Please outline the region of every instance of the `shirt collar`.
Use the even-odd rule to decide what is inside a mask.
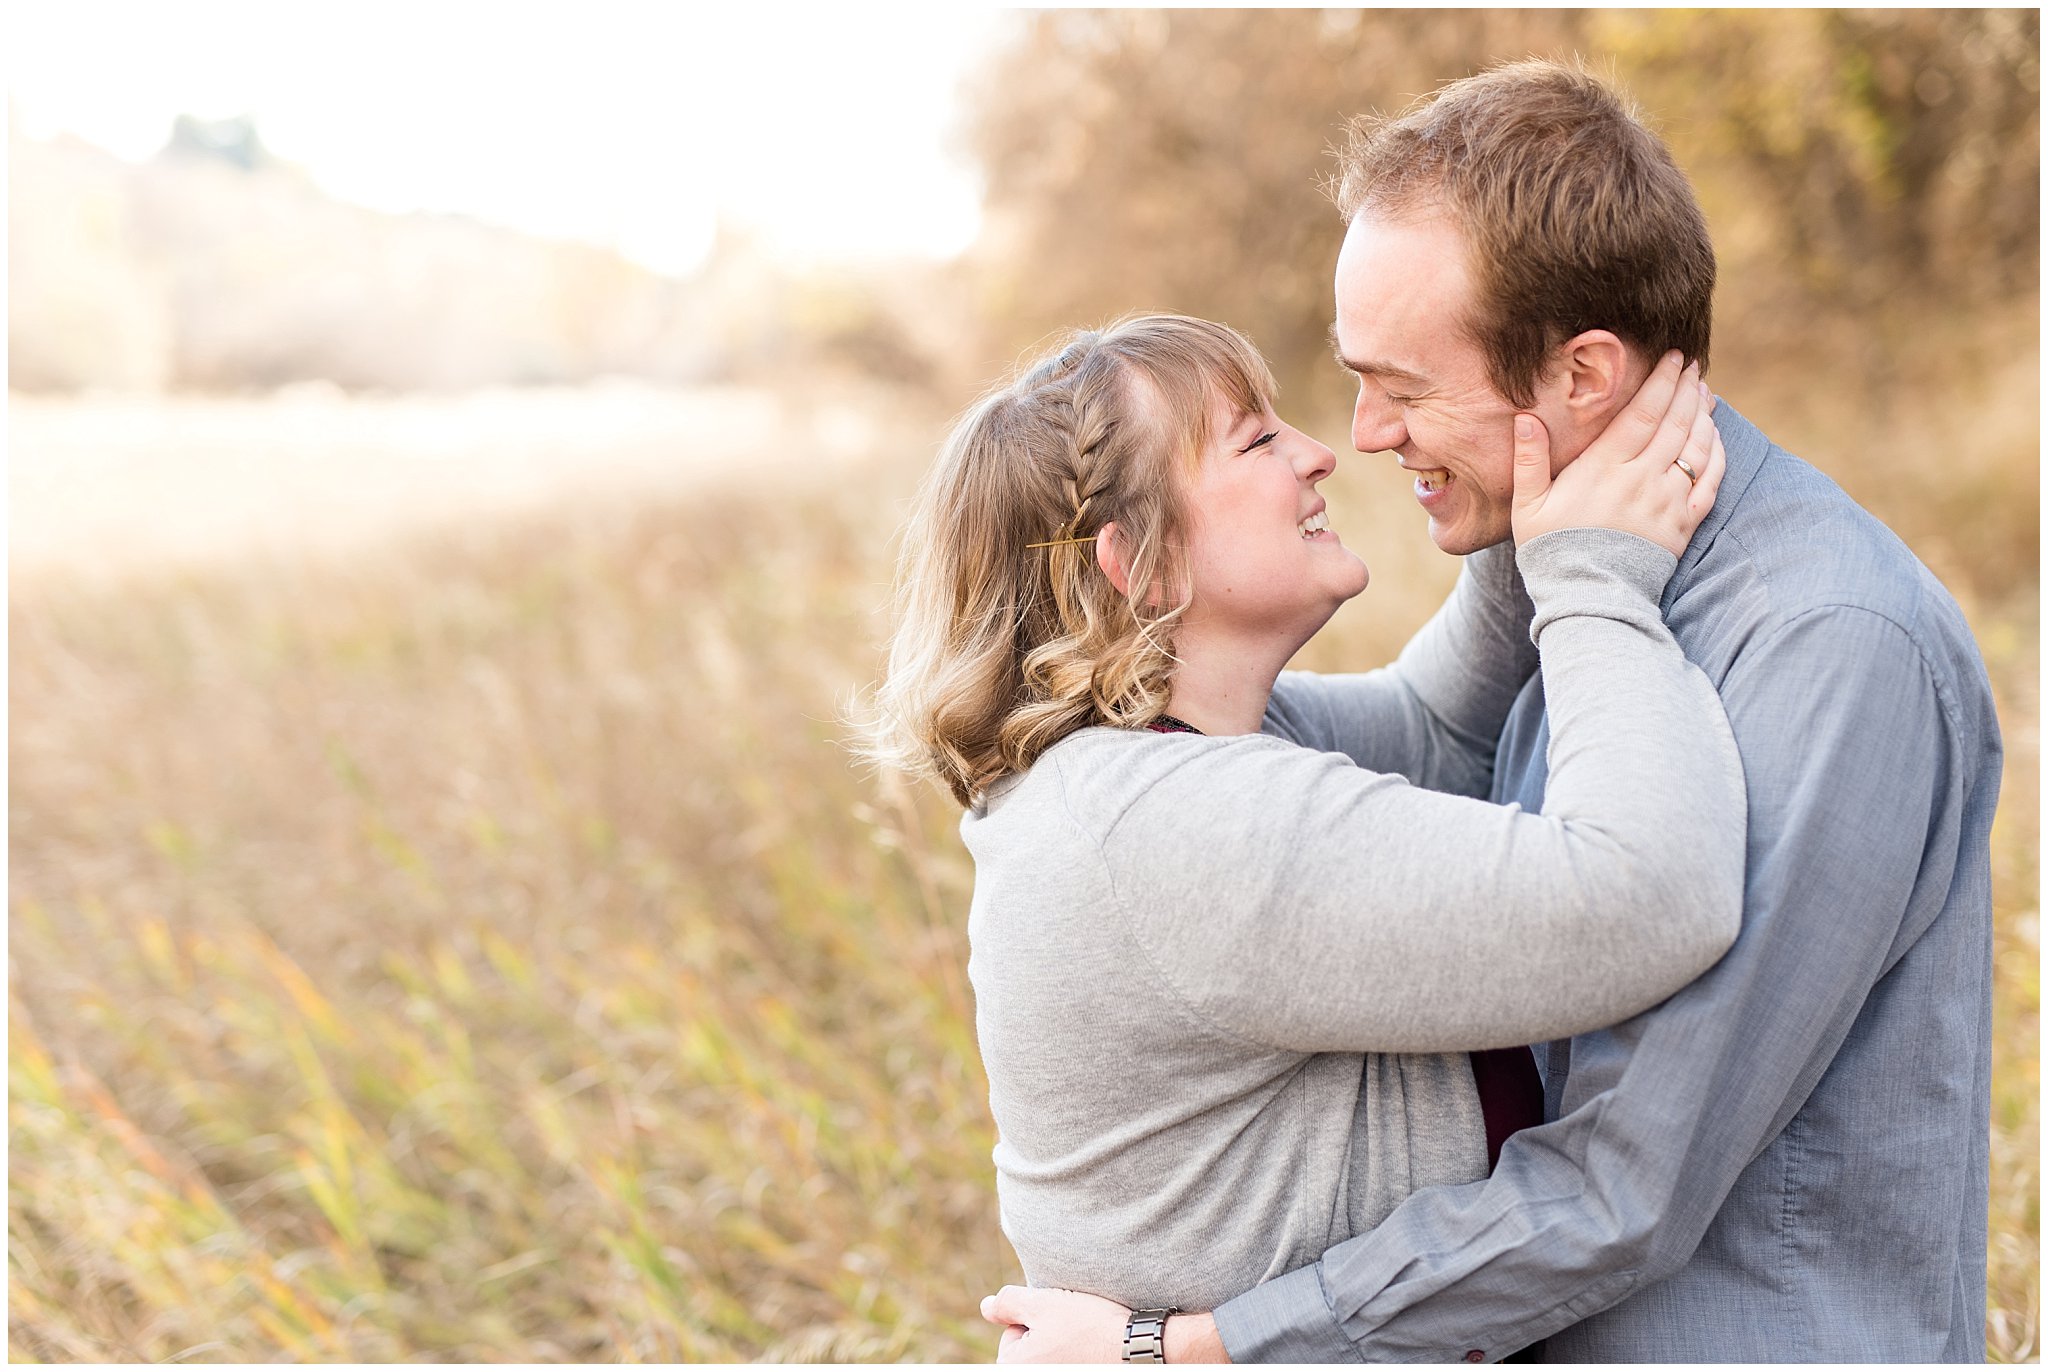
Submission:
[[[1775,445],[1765,435],[1730,405],[1725,398],[1718,398],[1713,417],[1726,453],[1726,465],[1714,507],[1694,532],[1667,589],[1664,604],[1668,607],[1682,581],[1707,553]]]

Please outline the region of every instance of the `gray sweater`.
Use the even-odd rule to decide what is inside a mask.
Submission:
[[[1474,554],[1450,600],[1390,669],[1348,677],[1282,676],[1263,735],[1209,737],[1090,727],[1059,742],[1027,772],[997,785],[961,822],[976,868],[969,968],[999,1141],[994,1153],[1002,1220],[1031,1284],[1091,1291],[1130,1305],[1206,1309],[1374,1225],[1415,1188],[1485,1175],[1483,1122],[1465,1051],[1560,1037],[1623,1019],[1657,1003],[1714,962],[1736,936],[1743,888],[1744,804],[1740,764],[1718,699],[1664,630],[1655,601],[1676,560],[1647,541],[1606,530],[1565,530],[1508,552]],[[1538,644],[1553,733],[1544,814],[1482,802],[1500,722],[1529,669],[1528,642]]]

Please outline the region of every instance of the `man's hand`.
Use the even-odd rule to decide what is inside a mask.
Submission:
[[[1072,1363],[1121,1361],[1129,1309],[1098,1296],[1069,1291],[1006,1286],[996,1295],[982,1300],[982,1317],[1004,1328],[996,1361],[1003,1363]],[[1229,1362],[1209,1314],[1177,1314],[1166,1322],[1166,1362]]]

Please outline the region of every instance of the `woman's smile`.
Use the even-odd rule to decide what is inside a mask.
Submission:
[[[1316,487],[1335,470],[1337,459],[1330,449],[1270,413],[1233,413],[1219,401],[1210,443],[1190,498],[1197,515],[1194,539],[1195,603],[1201,620],[1226,603],[1241,632],[1284,640],[1288,655],[1344,601],[1363,589],[1368,579],[1363,563],[1343,545]],[[1321,548],[1305,566],[1272,543],[1277,517],[1290,514],[1293,540]]]

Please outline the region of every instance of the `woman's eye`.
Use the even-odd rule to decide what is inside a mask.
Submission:
[[[1269,443],[1277,437],[1277,431],[1273,431],[1264,434],[1242,450],[1247,453]]]

